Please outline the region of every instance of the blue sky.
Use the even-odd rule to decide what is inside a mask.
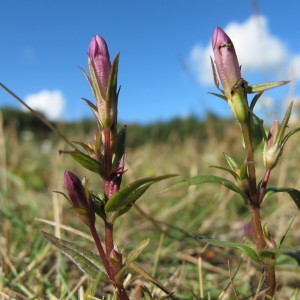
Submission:
[[[209,94],[217,91],[213,84],[209,58],[210,52],[210,39],[215,26],[221,26],[230,36],[235,44],[242,70],[242,75],[250,84],[264,81],[293,79],[293,84],[267,93],[262,102],[267,112],[281,112],[289,97],[297,100],[300,91],[297,87],[300,79],[300,20],[299,16],[300,4],[298,0],[289,1],[243,0],[212,1],[200,0],[85,0],[64,1],[52,0],[0,0],[1,7],[0,14],[0,81],[33,106],[42,110],[51,119],[75,120],[86,117],[92,117],[92,113],[81,98],[84,97],[94,101],[89,86],[78,67],[87,68],[87,49],[93,34],[101,34],[107,42],[112,58],[120,51],[119,78],[121,89],[119,100],[119,119],[128,123],[136,122],[145,123],[168,120],[174,117],[185,117],[192,114],[201,117],[210,112],[229,117],[230,112],[225,102]],[[0,89],[0,106],[20,107],[19,103]]]

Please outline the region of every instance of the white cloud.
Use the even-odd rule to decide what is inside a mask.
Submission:
[[[291,62],[291,69],[292,75],[292,79],[300,80],[300,54],[299,54],[295,56],[294,56]]]
[[[231,22],[223,30],[229,35],[235,46],[240,65],[242,65],[242,71],[275,71],[284,67],[288,59],[288,51],[284,43],[278,38],[270,33],[268,29],[268,23],[266,18],[262,16],[252,16],[243,23]],[[213,57],[211,47],[211,43],[210,41],[206,47],[199,45],[193,47],[190,54],[190,60],[199,82],[203,84],[211,84],[213,81],[209,55]]]
[[[63,95],[61,91],[57,90],[51,91],[47,90],[43,90],[35,94],[30,94],[24,97],[24,101],[33,109],[43,113],[48,119],[53,120],[59,119],[62,114],[65,103],[66,102]]]

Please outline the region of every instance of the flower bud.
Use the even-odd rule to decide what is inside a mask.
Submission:
[[[95,35],[92,39],[92,40],[89,46],[88,53],[89,58],[94,68],[98,81],[99,82],[103,90],[105,94],[106,93],[111,67],[110,57],[106,42],[105,41],[101,36],[97,35]]]
[[[223,86],[225,95],[230,94],[233,88],[237,82],[241,79],[241,75],[240,68],[234,46],[231,40],[227,35],[220,27],[216,27],[213,33],[212,40],[212,46],[214,54],[215,62],[220,79]]]
[[[281,123],[281,125],[276,119],[270,129],[267,141],[265,143],[263,153],[263,158],[264,164],[267,169],[273,169],[277,164],[279,159],[282,154],[284,146],[286,142],[293,134],[299,130],[299,128],[295,129],[290,132],[285,136],[285,131],[288,125],[289,120],[292,112],[293,102],[292,102],[287,109],[284,117]]]
[[[227,99],[229,105],[236,119],[241,122],[245,122],[248,117],[248,105],[246,96],[245,87],[246,81],[242,79],[241,74],[239,63],[237,57],[234,46],[231,40],[227,35],[220,27],[216,27],[213,33],[212,40],[212,46],[214,54],[216,68],[221,82],[223,86],[223,92]]]
[[[265,144],[264,150],[263,153],[263,158],[264,164],[266,168],[271,169],[275,167],[278,161],[282,151],[281,141],[278,137],[278,133],[280,129],[280,123],[276,120],[275,120],[272,125],[269,132],[268,139]]]
[[[69,196],[70,204],[71,202],[72,207],[84,223],[89,226],[93,225],[95,222],[95,214],[92,209],[90,203],[89,199],[89,195],[85,188],[82,184],[80,180],[76,175],[69,171],[65,171],[64,178],[65,187]]]

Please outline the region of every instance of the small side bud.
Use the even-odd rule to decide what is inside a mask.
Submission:
[[[65,171],[64,178],[65,187],[69,196],[69,200],[73,208],[76,212],[80,218],[87,226],[92,226],[95,222],[95,214],[91,207],[90,203],[91,203],[89,199],[90,195],[82,184],[80,180],[76,175],[69,171]]]
[[[276,166],[282,151],[280,140],[278,140],[278,134],[280,127],[280,123],[276,120],[275,120],[272,125],[269,132],[268,136],[268,140],[265,143],[265,145],[263,153],[263,158],[264,164],[267,169],[272,169]]]

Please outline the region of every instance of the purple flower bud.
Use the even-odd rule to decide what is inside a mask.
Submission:
[[[227,35],[220,27],[216,27],[213,33],[212,40],[212,46],[215,58],[215,62],[220,79],[223,86],[225,95],[233,93],[235,87],[238,83],[241,78],[241,74],[240,67],[235,50],[234,46],[231,40]]]
[[[64,178],[65,187],[69,196],[71,204],[73,208],[81,219],[86,225],[90,226],[95,223],[95,215],[91,207],[89,202],[87,193],[85,188],[82,184],[80,180],[76,175],[69,171],[65,171]]]
[[[216,27],[213,33],[212,40],[212,44],[215,60],[216,69],[220,79],[223,86],[223,92],[234,115],[237,120],[241,122],[245,122],[248,118],[248,105],[246,96],[245,87],[246,81],[242,79],[241,74],[239,63],[237,57],[234,46],[231,40],[227,35],[220,27]]]
[[[101,36],[97,35],[95,35],[92,39],[91,43],[90,43],[88,51],[88,55],[95,70],[98,81],[101,85],[102,88],[104,92],[106,92],[108,84],[109,75],[110,75],[111,66],[110,57],[106,42],[105,41]]]

